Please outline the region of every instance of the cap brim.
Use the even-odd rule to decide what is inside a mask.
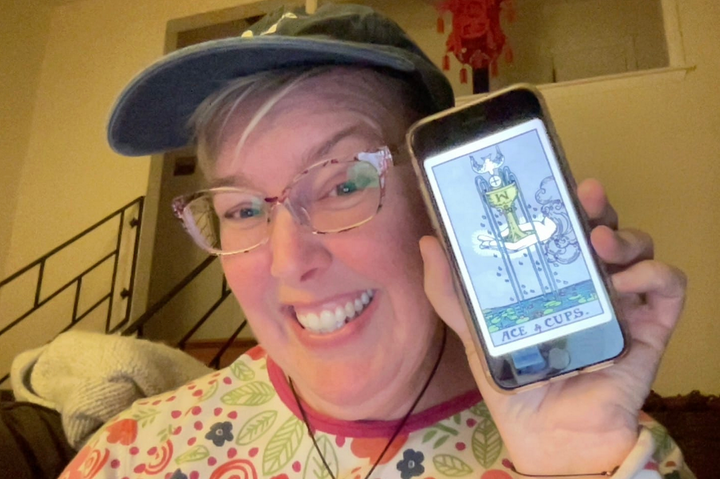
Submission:
[[[434,78],[439,72],[432,70],[425,60],[394,46],[372,45],[318,38],[304,38],[269,35],[249,38],[234,38],[212,41],[183,49],[167,56],[142,72],[126,87],[113,108],[108,127],[108,140],[112,149],[126,156],[142,156],[171,150],[187,146],[190,139],[187,122],[196,109],[207,97],[233,79],[265,71],[304,65],[360,65],[389,68],[401,73],[417,75],[417,82],[425,89],[438,110],[451,106],[453,100],[427,86],[443,80]]]

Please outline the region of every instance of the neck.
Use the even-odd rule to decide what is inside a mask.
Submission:
[[[450,328],[447,328],[444,351],[442,341],[444,326],[440,326],[417,374],[413,374],[410,379],[403,384],[397,383],[380,392],[374,399],[360,406],[356,405],[349,407],[345,405],[331,404],[304,390],[300,384],[295,383],[296,393],[313,409],[328,416],[342,420],[394,420],[403,418],[412,407],[418,396],[423,395],[414,409],[414,414],[445,402],[477,388],[474,378],[468,364],[464,348],[461,341]],[[441,359],[433,375],[433,371],[438,358]],[[430,380],[427,389],[421,393],[429,378]]]
[[[418,404],[415,412],[420,412],[448,401],[472,390],[477,390],[477,386],[469,366],[464,346],[455,333],[448,326],[447,331],[447,341],[444,353],[437,371],[425,394]]]

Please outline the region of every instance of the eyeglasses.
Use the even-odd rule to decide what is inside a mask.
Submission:
[[[185,229],[200,247],[214,255],[228,255],[247,252],[267,242],[271,231],[270,224],[273,208],[282,203],[298,223],[307,227],[315,234],[337,233],[355,228],[371,220],[381,208],[384,194],[386,172],[392,163],[392,155],[388,147],[383,147],[375,151],[359,153],[349,158],[325,160],[315,164],[296,176],[278,197],[267,197],[252,189],[231,187],[218,187],[175,198],[172,203],[174,214],[182,222]]]

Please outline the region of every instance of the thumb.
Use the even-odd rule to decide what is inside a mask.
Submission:
[[[449,262],[441,245],[436,237],[426,236],[420,239],[420,249],[424,264],[424,287],[427,297],[438,315],[461,339],[466,347],[472,343],[467,323],[465,319],[458,294],[455,288]]]

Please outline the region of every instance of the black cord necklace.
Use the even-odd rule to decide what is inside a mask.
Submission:
[[[443,324],[443,335],[441,349],[431,372],[422,389],[409,410],[402,419],[390,439],[381,453],[364,479],[368,479],[382,459],[385,454],[401,431],[409,418],[424,395],[438,369],[441,360],[445,349],[447,332],[447,326]],[[292,379],[288,378],[288,383],[295,399],[301,414],[303,421],[306,426],[314,447],[321,459],[327,471],[332,479],[337,479],[333,473],[318,445],[311,427],[308,420],[306,412],[294,387]]]

